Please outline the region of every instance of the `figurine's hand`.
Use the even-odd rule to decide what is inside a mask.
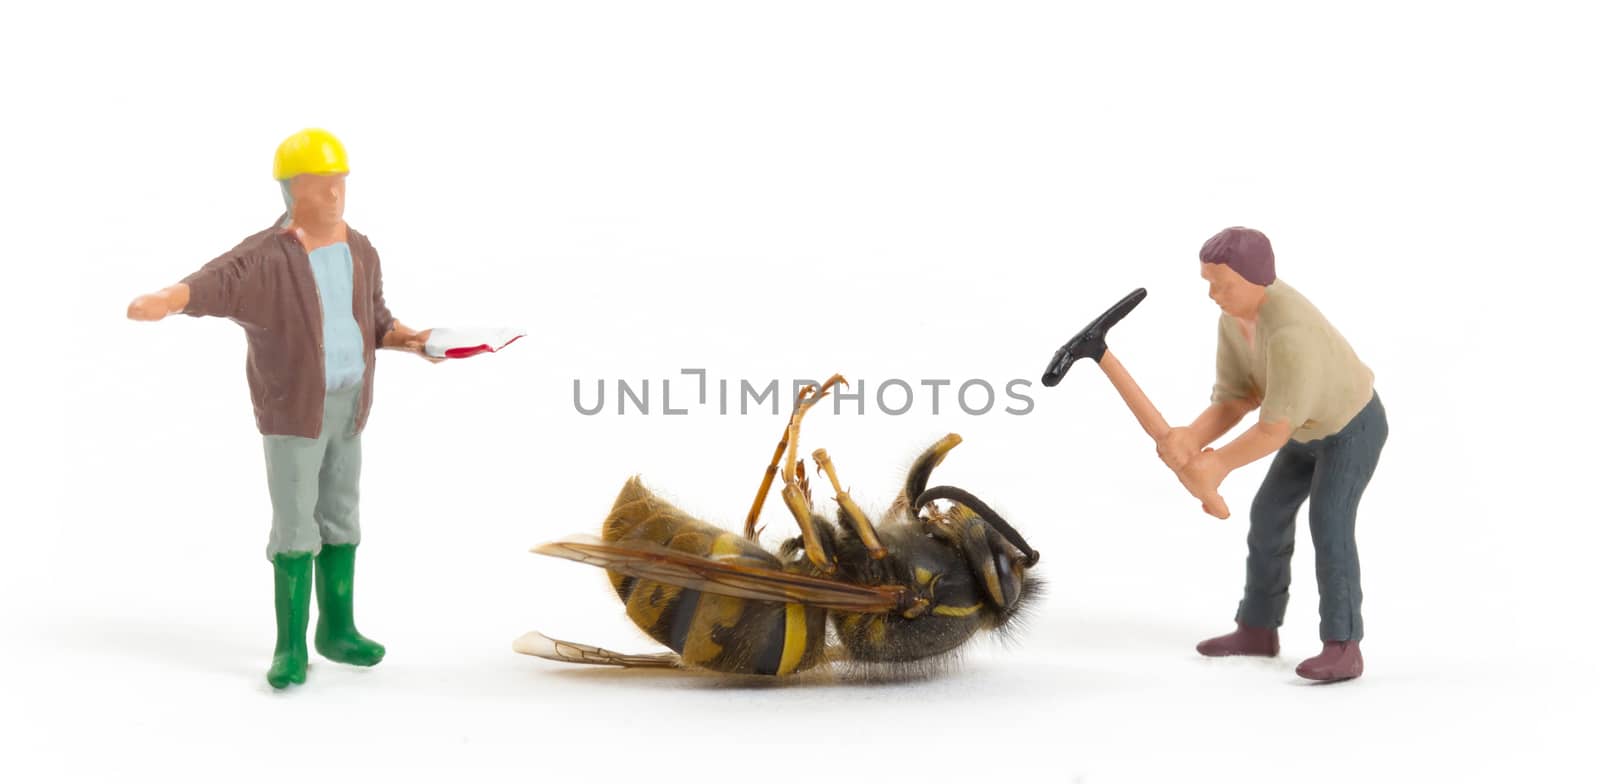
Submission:
[[[445,361],[445,357],[435,357],[426,353],[426,343],[431,334],[431,328],[413,333],[406,338],[403,347],[407,350],[413,352],[435,364]]]
[[[1179,471],[1184,483],[1197,498],[1217,493],[1221,483],[1230,471],[1213,449],[1206,449],[1195,454]]]
[[[1168,467],[1174,471],[1181,471],[1199,452],[1199,439],[1191,427],[1173,427],[1157,443],[1157,451],[1159,456]]]
[[[138,321],[159,321],[166,317],[171,311],[170,303],[164,294],[159,293],[139,296],[130,303],[127,310],[127,318]]]

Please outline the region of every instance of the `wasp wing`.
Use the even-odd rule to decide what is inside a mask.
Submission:
[[[551,660],[571,663],[628,667],[676,668],[681,666],[681,659],[677,654],[668,652],[649,654],[625,654],[594,646],[550,638],[534,630],[513,641],[513,650],[518,653]]]
[[[636,542],[606,542],[590,537],[575,537],[535,547],[532,552],[601,567],[625,575],[726,596],[765,601],[791,602],[847,612],[882,613],[900,609],[909,592],[901,586],[867,586],[703,557],[653,544]]]

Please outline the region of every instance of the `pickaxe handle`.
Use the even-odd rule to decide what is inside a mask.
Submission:
[[[1160,441],[1171,429],[1166,420],[1111,351],[1106,349],[1100,359],[1098,364],[1122,397],[1142,427],[1153,440]],[[1175,472],[1185,487],[1193,495],[1201,500],[1205,512],[1220,519],[1227,519],[1230,515],[1228,507],[1220,495],[1214,492],[1201,493],[1179,472]]]

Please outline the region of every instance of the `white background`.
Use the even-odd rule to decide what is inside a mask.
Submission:
[[[1050,781],[1577,780],[1593,777],[1594,533],[1592,436],[1596,186],[1595,27],[1575,4],[1282,4],[842,3],[440,4],[409,10],[282,2],[253,7],[56,3],[9,10],[0,48],[7,341],[2,768],[10,779],[244,780],[372,771],[390,780],[437,780],[451,772],[509,768],[523,779],[677,780],[1039,775]],[[825,445],[868,511],[888,504],[914,454],[948,431],[967,438],[934,477],[988,498],[1041,550],[1050,591],[1015,648],[978,643],[959,672],[926,683],[755,688],[692,675],[579,670],[512,654],[509,641],[529,629],[629,650],[650,650],[594,569],[528,555],[530,545],[597,526],[630,473],[709,520],[738,525],[782,425],[773,414],[660,416],[660,380],[675,377],[673,406],[694,402],[680,368],[705,368],[712,379],[887,378],[1033,380],[1031,414],[964,415],[945,392],[935,416],[925,387],[906,416],[812,414],[802,451]],[[279,214],[270,154],[280,138],[311,124],[338,132],[351,152],[348,219],[383,252],[389,305],[409,325],[519,325],[532,335],[502,354],[436,366],[386,351],[367,435],[358,606],[361,629],[389,646],[389,658],[370,672],[314,660],[308,684],[280,695],[263,682],[273,639],[264,470],[245,388],[242,334],[226,321],[127,322],[129,299],[173,282]],[[1229,627],[1242,580],[1246,509],[1265,464],[1242,468],[1223,485],[1236,517],[1211,520],[1180,490],[1098,369],[1082,365],[1050,391],[1035,382],[1055,346],[1133,287],[1151,291],[1110,342],[1169,419],[1187,421],[1207,402],[1216,322],[1194,255],[1207,236],[1234,223],[1262,228],[1275,242],[1280,274],[1316,302],[1375,370],[1393,432],[1360,516],[1368,675],[1345,685],[1309,687],[1292,668],[1318,648],[1311,547],[1305,525],[1279,660],[1204,661],[1192,644]],[[652,416],[616,414],[614,379],[653,379]],[[572,404],[572,381],[609,384],[608,412],[586,418]],[[789,530],[776,498],[764,518],[773,533]]]

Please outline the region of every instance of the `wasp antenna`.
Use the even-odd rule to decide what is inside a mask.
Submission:
[[[949,485],[926,489],[918,498],[916,502],[919,508],[925,504],[941,498],[955,501],[969,507],[1026,555],[1025,565],[1030,567],[1036,564],[1039,559],[1039,553],[1031,548],[1023,537],[1002,517],[985,503],[966,491]]]

